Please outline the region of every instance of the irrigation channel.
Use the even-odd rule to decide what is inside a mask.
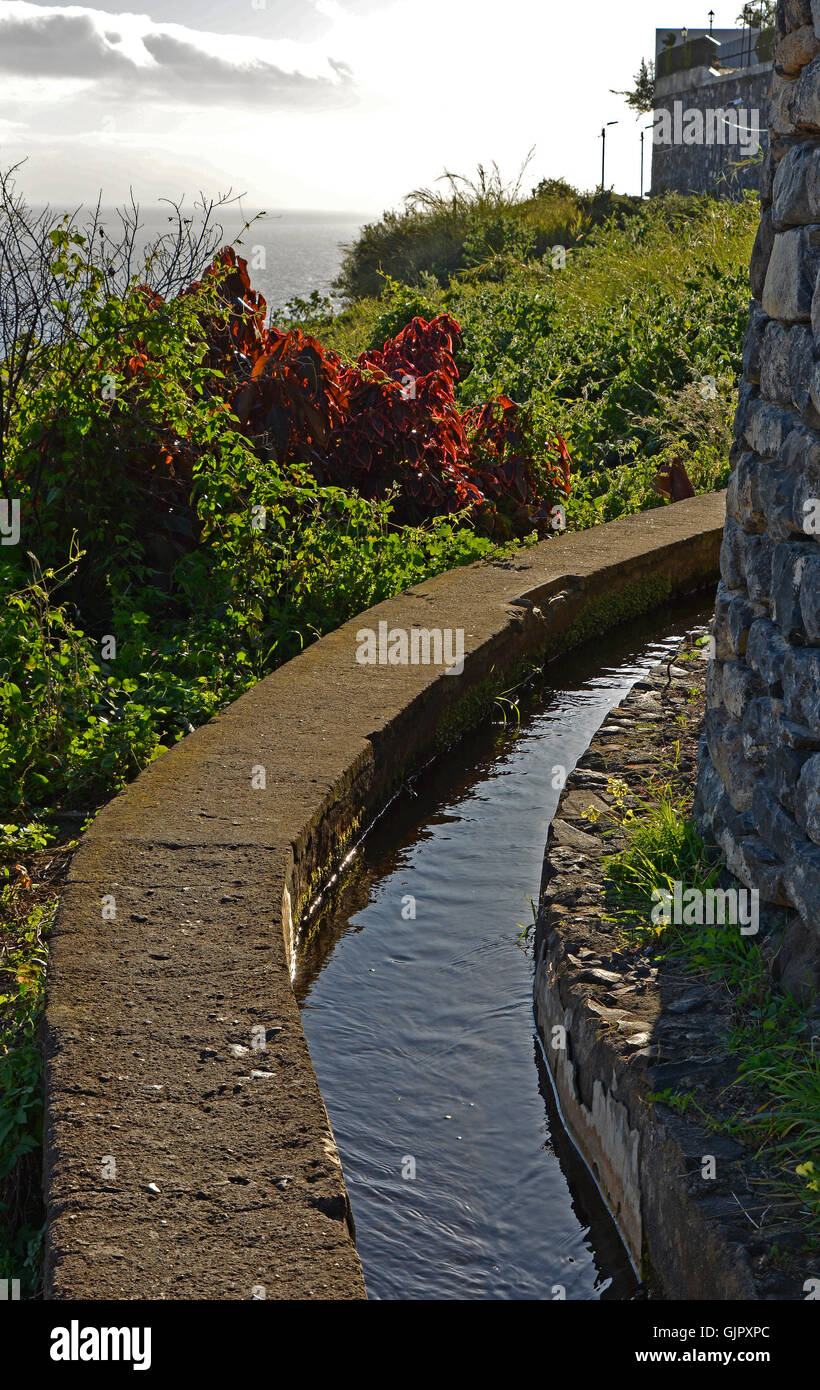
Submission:
[[[522,937],[537,899],[548,827],[559,797],[555,768],[572,769],[601,725],[643,672],[711,616],[703,596],[625,626],[600,643],[551,663],[505,724],[487,722],[419,775],[372,828],[303,931],[294,981],[310,1051],[341,1153],[369,1297],[384,1299],[632,1299],[643,1294],[618,1232],[562,1124],[534,1025],[532,1005],[532,934]]]

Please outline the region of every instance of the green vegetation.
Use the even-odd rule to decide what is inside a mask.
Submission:
[[[10,824],[44,820],[51,812],[97,806],[163,750],[305,644],[369,604],[441,570],[487,555],[493,548],[465,513],[414,526],[396,524],[390,497],[370,499],[318,482],[310,467],[281,466],[252,447],[231,409],[213,396],[213,319],[231,320],[216,279],[199,281],[192,292],[152,300],[139,283],[163,256],[114,285],[89,236],[64,219],[46,231],[51,273],[35,324],[41,333],[48,314],[61,330],[48,350],[21,356],[20,341],[5,344],[2,480],[30,520],[24,544],[0,550],[0,579],[8,618],[0,637],[0,803]],[[356,300],[337,318],[310,318],[317,301],[293,309],[347,359],[397,333],[415,316],[452,312],[463,328],[458,399],[464,409],[502,393],[523,404],[536,463],[557,431],[566,437],[575,465],[567,523],[577,527],[663,503],[652,479],[678,453],[697,487],[712,488],[726,476],[730,401],[746,310],[745,261],[755,216],[752,205],[676,199],[643,208],[626,200],[586,198],[560,182],[543,183],[528,200],[502,188],[496,175],[470,188],[452,180],[450,197],[417,194],[410,211],[367,228],[341,276],[350,292],[365,261],[411,268],[384,280],[379,297]],[[458,248],[454,275],[437,249],[446,223]],[[255,506],[267,512],[264,533],[248,524]],[[25,216],[25,205],[6,204],[7,225]],[[427,260],[416,254],[426,228]]]
[[[776,22],[776,15],[777,7],[776,0],[752,0],[752,3],[744,4],[735,22],[739,25],[761,30],[774,26]]]
[[[0,548],[0,589],[5,615],[0,635],[0,970],[0,1277],[21,1278],[30,1293],[36,1285],[40,1229],[39,1154],[42,1131],[41,1052],[37,1042],[48,929],[56,904],[56,885],[42,886],[40,868],[49,844],[64,844],[80,822],[161,753],[309,642],[370,605],[440,571],[503,551],[476,528],[470,514],[434,516],[418,526],[397,521],[391,496],[371,499],[319,482],[307,464],[280,464],[244,432],[215,387],[223,374],[210,355],[215,337],[235,327],[235,312],[217,275],[180,294],[214,250],[207,237],[187,246],[182,228],[139,265],[66,219],[39,220],[5,183],[0,192],[0,498],[20,503],[21,542]],[[143,279],[162,284],[166,298],[145,291]],[[264,530],[251,524],[260,507],[266,513]],[[4,534],[13,517],[3,506]]]
[[[776,988],[755,938],[742,936],[737,928],[702,925],[682,926],[653,920],[653,892],[673,891],[675,881],[702,892],[717,886],[721,867],[716,850],[705,844],[688,816],[689,800],[675,780],[654,785],[643,807],[617,814],[618,829],[626,835],[626,847],[606,862],[606,871],[615,904],[615,914],[629,939],[651,945],[655,960],[670,959],[686,972],[718,980],[733,1002],[733,1022],[726,1042],[737,1063],[737,1080],[718,1114],[708,1113],[693,1094],[664,1093],[655,1098],[682,1112],[694,1107],[702,1124],[731,1133],[738,1141],[754,1145],[772,1172],[775,1196],[806,1213],[812,1249],[820,1248],[820,1063],[811,1000],[801,1002]]]
[[[748,315],[748,262],[759,216],[757,200],[749,195],[737,204],[705,198],[670,197],[644,204],[635,199],[581,195],[559,181],[544,182],[526,200],[503,188],[497,177],[480,179],[477,188],[452,180],[447,193],[416,193],[406,209],[368,227],[348,255],[338,284],[349,305],[339,316],[300,306],[307,326],[347,360],[380,343],[415,313],[428,318],[446,310],[460,323],[464,338],[457,400],[467,407],[491,394],[505,393],[527,410],[535,459],[555,431],[564,436],[573,460],[573,490],[568,506],[568,526],[583,527],[664,504],[654,478],[680,457],[698,493],[725,485],[742,340]]]
[[[369,605],[439,572],[496,551],[465,515],[439,515],[420,525],[397,524],[390,495],[367,500],[338,486],[321,485],[308,465],[281,464],[245,432],[213,386],[223,375],[208,356],[220,331],[235,332],[233,312],[216,276],[163,301],[146,293],[136,273],[114,294],[88,237],[63,221],[46,236],[52,260],[51,299],[43,311],[55,321],[78,298],[83,316],[47,353],[33,354],[16,376],[7,347],[4,398],[8,404],[2,472],[5,493],[21,499],[23,540],[0,551],[0,583],[7,615],[0,638],[0,804],[9,823],[47,822],[56,812],[96,807],[172,743],[317,637]]]
[[[633,211],[633,200],[613,193],[582,195],[562,180],[543,180],[528,198],[521,195],[523,172],[514,186],[505,185],[496,166],[489,172],[480,166],[474,181],[450,173],[443,178],[444,189],[418,189],[409,195],[402,210],[386,212],[379,222],[365,226],[357,242],[346,250],[336,289],[350,302],[382,294],[386,278],[411,286],[433,280],[445,288],[458,273],[474,274],[493,263],[494,278],[500,278],[505,267],[522,260],[542,260],[555,244],[574,245],[584,234],[616,217],[622,220]]]
[[[495,397],[510,397],[522,446],[512,461],[500,446],[480,463],[490,480],[551,477],[555,436],[565,436],[575,463],[567,525],[581,527],[664,503],[654,477],[679,455],[699,491],[726,479],[732,393],[747,309],[746,268],[757,216],[754,204],[672,199],[651,206],[611,195],[581,195],[561,181],[546,180],[528,197],[504,187],[496,171],[471,183],[451,177],[444,194],[422,192],[366,230],[345,258],[339,283],[347,306],[335,316],[320,297],[293,302],[280,377],[269,367],[283,335],[263,335],[257,320],[264,312],[227,262],[208,271],[220,241],[208,207],[194,228],[179,214],[142,263],[135,253],[138,218],[125,209],[118,243],[74,219],[30,212],[9,175],[0,175],[0,497],[21,502],[22,541],[0,549],[0,591],[6,616],[0,635],[0,1199],[0,1277],[20,1277],[35,1289],[40,1217],[37,1195],[41,1112],[39,1024],[47,937],[58,884],[37,879],[48,845],[64,845],[83,820],[157,756],[305,645],[358,611],[432,574],[500,552],[475,510],[412,517],[397,485],[370,497],[327,480],[319,447],[337,410],[337,367],[397,337],[414,317],[453,316],[462,328],[455,401],[463,415]],[[253,340],[266,390],[264,427],[254,435],[243,412],[240,341]],[[354,387],[363,395],[373,379],[398,420],[397,386],[368,367]],[[306,387],[311,362],[322,374],[324,424]],[[394,451],[389,466],[399,478],[402,460]]]
[[[39,1177],[43,1119],[42,1056],[36,1035],[43,1003],[48,930],[54,913],[55,899],[27,906],[19,886],[8,884],[0,890],[0,932],[2,939],[0,986],[0,1217],[0,1279],[20,1279],[22,1296],[31,1296],[38,1288],[41,1238]]]
[[[629,90],[620,90],[611,89],[613,94],[624,96],[627,105],[638,114],[652,114],[655,108],[655,67],[654,60],[641,59],[638,71],[635,75],[633,88]]]

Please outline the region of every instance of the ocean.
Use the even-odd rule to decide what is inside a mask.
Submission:
[[[344,245],[355,240],[361,228],[373,215],[339,212],[273,210],[260,217],[244,235],[242,246],[236,249],[248,260],[252,287],[263,294],[274,317],[294,297],[307,299],[314,290],[328,296],[341,264]],[[161,207],[140,208],[141,249],[161,233],[172,228],[168,212]],[[244,219],[235,208],[228,208],[216,219],[224,229],[223,243],[235,244],[244,222],[256,215],[246,209]],[[114,238],[119,224],[112,209],[103,209],[102,223]]]

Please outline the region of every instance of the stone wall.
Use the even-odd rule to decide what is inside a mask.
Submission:
[[[629,844],[622,819],[628,809],[640,816],[647,803],[647,781],[675,748],[675,786],[685,786],[695,774],[706,671],[694,632],[673,657],[645,673],[600,729],[568,778],[549,831],[536,924],[534,1002],[536,1024],[567,1128],[593,1175],[653,1300],[799,1299],[805,1292],[805,1217],[798,1204],[775,1197],[778,1162],[738,1143],[730,1131],[737,1112],[737,1059],[725,1047],[733,1021],[734,1002],[722,983],[691,975],[674,956],[658,959],[656,949],[623,933],[602,864]],[[667,1091],[697,1095],[697,1105],[676,1110],[661,1101]],[[707,1152],[717,1160],[717,1170],[706,1176],[702,1159]],[[718,1122],[705,1128],[704,1114]]]
[[[734,876],[760,893],[764,951],[775,977],[795,992],[820,984],[820,60],[820,0],[780,0],[770,116],[771,144],[761,176],[762,219],[751,262],[752,305],[745,343],[722,552],[696,810],[704,828],[715,837]]]
[[[654,118],[657,123],[661,112],[668,112],[673,134],[665,143],[661,142],[662,130],[658,125],[653,135],[651,192],[654,197],[665,192],[714,194],[726,198],[740,198],[744,190],[757,191],[760,177],[760,158],[754,158],[749,130],[753,127],[759,131],[759,143],[764,155],[768,147],[766,116],[772,73],[771,65],[758,65],[713,81],[704,67],[658,82]],[[675,132],[675,109],[677,104],[685,112],[701,112],[706,122],[711,112],[725,113],[717,118],[717,127],[724,142],[712,141],[688,143],[680,118]],[[731,129],[739,125],[743,133],[743,148],[740,133]]]

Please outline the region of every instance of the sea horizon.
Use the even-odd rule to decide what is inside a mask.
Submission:
[[[366,222],[374,220],[379,214],[317,209],[240,207],[229,205],[214,212],[213,221],[223,228],[223,244],[236,244],[248,221],[253,226],[244,232],[240,252],[248,260],[252,286],[263,295],[272,314],[280,313],[292,298],[308,299],[315,290],[322,297],[334,298],[333,285],[341,267],[344,247],[354,241]],[[141,250],[171,225],[174,216],[164,202],[138,203]],[[111,226],[113,238],[116,234],[120,204],[100,203],[100,221],[103,227]],[[75,215],[80,224],[96,211],[97,204],[85,202],[77,205]],[[183,213],[195,219],[201,214],[189,201],[182,204]],[[32,204],[36,212],[50,206],[53,211],[62,210],[59,204]]]

